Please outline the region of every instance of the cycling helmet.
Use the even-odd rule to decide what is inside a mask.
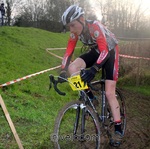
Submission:
[[[84,12],[82,8],[76,5],[71,5],[70,7],[66,9],[67,10],[63,13],[62,17],[62,21],[63,25],[66,25],[74,20],[78,19],[80,16],[84,14]]]

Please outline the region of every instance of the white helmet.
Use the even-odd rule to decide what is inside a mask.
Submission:
[[[63,13],[62,17],[62,21],[63,25],[65,25],[73,21],[74,20],[78,19],[80,16],[84,14],[84,12],[81,7],[80,7],[76,5],[71,5],[70,7],[66,9],[67,10]]]

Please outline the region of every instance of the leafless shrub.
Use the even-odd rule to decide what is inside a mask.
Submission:
[[[123,42],[120,42],[120,54],[122,54],[130,56],[138,57],[140,58],[130,58],[120,57],[120,72],[119,70],[120,77],[129,77],[133,79],[135,83],[139,85],[139,84],[148,83],[145,81],[149,78],[150,74],[150,60],[144,59],[142,58],[150,58],[150,41],[127,41]]]

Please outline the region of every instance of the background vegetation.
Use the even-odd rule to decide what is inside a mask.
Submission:
[[[59,70],[54,70],[22,81],[5,87],[0,89],[0,93],[3,98],[16,129],[24,147],[28,149],[37,148],[41,149],[43,148],[47,149],[48,148],[53,149],[52,144],[50,141],[50,135],[53,131],[54,121],[59,110],[65,103],[78,97],[77,93],[72,91],[68,85],[63,86],[63,91],[67,92],[67,96],[64,97],[60,96],[52,89],[49,92],[49,74],[59,75]],[[0,76],[0,84],[34,73],[59,65],[61,64],[61,60],[50,55],[46,52],[45,48],[60,47],[66,47],[68,37],[68,33],[64,34],[60,33],[54,33],[46,31],[39,29],[32,28],[14,27],[0,27],[0,69],[1,67]],[[120,61],[121,64],[120,69],[120,78],[118,84],[120,88],[127,88],[134,91],[136,93],[140,91],[147,96],[150,96],[149,92],[150,88],[149,84],[150,80],[150,72],[149,61],[145,61],[144,60],[145,64],[141,66],[141,71],[140,80],[138,85],[136,88],[136,60],[132,59],[125,59],[121,58]],[[18,148],[17,144],[6,120],[3,112],[0,107],[0,149],[14,149]],[[134,47],[134,43],[132,47],[130,42],[121,41],[119,46],[122,46],[120,53],[125,54],[134,54],[134,50],[138,50],[139,48]],[[144,54],[140,49],[137,56],[142,56],[147,57],[150,51]],[[59,55],[59,56],[63,56],[65,50],[55,51],[53,52]],[[74,58],[81,53],[79,48],[75,53]],[[123,47],[127,47],[127,45],[131,47],[132,51],[127,49],[123,49]],[[145,48],[146,50],[146,45],[144,40]],[[149,42],[145,42],[149,45]],[[81,46],[80,42],[78,46]],[[59,88],[62,88],[61,84]]]
[[[63,27],[61,23],[61,16],[65,9],[72,4],[78,4],[84,8],[87,19],[99,19],[103,16],[102,22],[109,28],[118,36],[125,37],[146,38],[150,38],[150,15],[145,14],[150,14],[150,10],[148,6],[143,8],[143,2],[142,0],[138,2],[134,0],[133,1],[129,0],[73,0],[25,0],[27,1],[21,0],[4,0],[6,8],[5,23],[7,25],[13,25],[27,27],[34,27],[44,29],[49,31],[58,32],[63,32]]]

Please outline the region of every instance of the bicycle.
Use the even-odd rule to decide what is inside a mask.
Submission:
[[[56,119],[55,124],[54,132],[51,136],[51,139],[54,143],[55,148],[62,149],[67,147],[72,149],[93,148],[93,149],[106,148],[105,146],[106,144],[106,140],[108,140],[114,125],[112,114],[109,106],[106,99],[105,92],[105,85],[104,72],[102,68],[102,79],[98,80],[99,81],[94,81],[87,85],[88,88],[88,85],[91,89],[93,93],[97,98],[98,104],[95,105],[90,99],[86,93],[84,92],[83,87],[85,87],[79,76],[75,76],[70,80],[65,79],[71,86],[74,90],[78,90],[79,92],[79,99],[68,103],[60,110]],[[125,100],[122,95],[119,89],[117,87],[116,89],[116,95],[120,105],[120,110],[122,123],[122,127],[123,135],[125,134],[126,126],[126,115]],[[65,95],[65,93],[59,90],[57,85],[59,82],[55,79],[53,75],[50,75],[50,89],[54,84],[54,90],[61,95]]]

